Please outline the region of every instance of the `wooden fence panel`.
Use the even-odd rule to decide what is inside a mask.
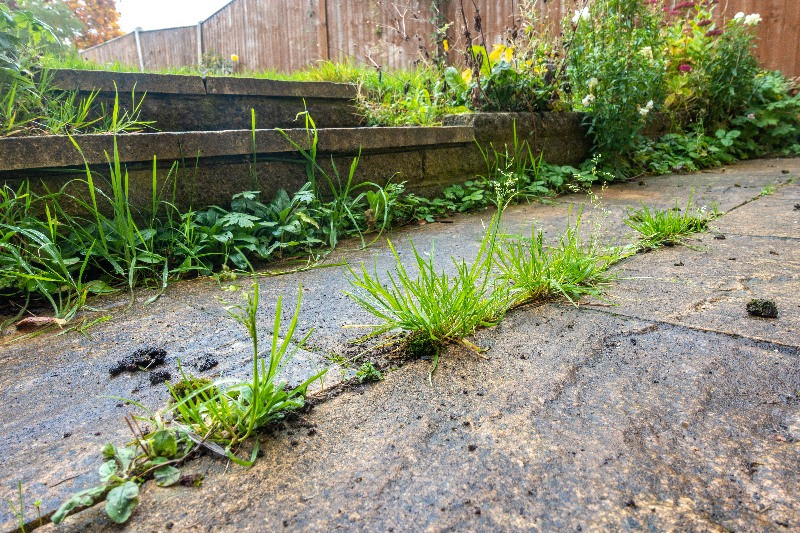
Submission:
[[[202,49],[226,57],[237,53],[243,69],[256,71],[269,69],[286,72],[303,68],[321,59],[340,59],[348,57],[386,69],[410,67],[433,52],[435,27],[431,20],[431,0],[234,0],[202,23]],[[782,70],[789,76],[800,76],[800,0],[721,0],[717,12],[722,19],[729,20],[736,12],[759,13],[763,19],[758,28],[758,57],[765,68]],[[520,8],[532,4],[539,14],[539,30],[558,34],[562,17],[572,17],[576,9],[583,5],[583,0],[474,0],[481,12],[483,34],[488,45],[505,40],[512,30],[520,27]],[[184,66],[197,63],[196,26],[164,30],[140,32],[145,67],[152,69]],[[130,34],[84,51],[84,57],[100,63],[118,62],[138,67],[138,58],[134,35]],[[439,0],[445,15],[453,23],[447,32],[451,49],[463,48],[463,18],[460,12],[462,0]],[[473,0],[463,0],[466,18],[475,43],[482,38],[475,31]],[[673,5],[679,0],[669,0]]]
[[[108,64],[118,62],[124,65],[135,66],[138,70],[138,57],[134,34],[130,33],[85,50],[81,52],[82,56],[88,60],[101,64]]]
[[[197,32],[195,26],[140,32],[140,41],[142,49],[143,63],[145,70],[160,70],[175,66],[191,65],[197,63],[197,44],[196,40]]]
[[[242,68],[250,70],[266,70],[289,71],[298,69],[314,62],[321,57],[320,28],[320,0],[234,0],[202,24],[203,48],[205,52],[214,52],[226,58],[235,53],[239,56]]]

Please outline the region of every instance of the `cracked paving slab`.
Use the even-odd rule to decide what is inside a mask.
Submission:
[[[110,396],[132,397],[152,407],[167,400],[165,387],[151,387],[146,374],[124,374],[109,380],[108,367],[117,359],[146,344],[156,344],[168,350],[167,367],[175,375],[178,359],[189,366],[211,353],[220,365],[199,375],[214,377],[245,376],[250,368],[249,343],[238,325],[227,319],[218,298],[230,301],[236,297],[209,279],[173,283],[159,300],[146,308],[138,304],[129,309],[126,295],[97,300],[114,319],[91,329],[92,340],[74,333],[58,337],[44,336],[0,347],[0,398],[5,409],[0,424],[0,443],[5,451],[1,479],[4,496],[12,496],[19,479],[32,498],[42,498],[42,512],[53,511],[60,501],[94,482],[99,447],[106,441],[124,441],[128,436],[122,420],[130,407]],[[287,377],[300,382],[328,363],[329,355],[349,353],[348,343],[364,331],[341,326],[368,323],[370,319],[341,292],[349,287],[342,266],[261,279],[262,305],[259,314],[263,336],[269,334],[276,296],[284,296],[284,321],[289,321],[299,282],[304,285],[304,302],[300,320],[302,333],[315,328],[308,345],[289,369]],[[616,184],[602,193],[610,241],[621,239],[629,229],[620,222],[627,206],[642,203],[666,207],[686,201],[693,188],[698,202],[717,202],[726,211],[753,200],[765,185],[784,182],[800,173],[800,159],[745,162],[714,173],[648,178],[644,184]],[[546,360],[537,374],[529,367],[505,384],[510,395],[547,385],[570,360],[583,356],[575,337],[559,341],[572,328],[580,328],[592,340],[607,329],[633,327],[639,313],[649,323],[667,318],[637,302],[615,294],[613,313],[630,312],[631,317],[606,317],[596,311],[576,313],[570,325],[542,320],[534,327],[526,322],[512,322],[542,348],[561,353],[564,361]],[[425,373],[424,361],[394,373],[388,382],[337,398],[341,417],[324,404],[309,416],[318,425],[321,412],[341,425],[339,445],[357,437],[346,420],[361,420],[367,426],[376,424],[369,412],[379,402],[378,414],[393,412],[392,402],[427,403],[438,388],[429,391],[417,376]],[[437,255],[473,258],[491,212],[454,216],[449,223],[402,229],[390,235],[402,258],[410,258],[409,238],[413,238],[419,250],[429,250],[434,242]],[[569,207],[586,200],[583,194],[560,198],[551,205],[534,204],[511,207],[505,217],[508,230],[527,232],[534,221],[552,239],[563,229]],[[689,299],[681,288],[666,293],[679,307],[707,300],[710,306],[717,292],[730,293],[703,282],[702,258],[724,261],[711,254],[698,257],[697,269],[687,283],[698,285]],[[797,325],[788,314],[774,323],[749,323],[751,337],[796,346]],[[378,243],[365,250],[348,249],[347,244],[332,254],[329,261],[374,262],[382,272],[392,264],[385,244]],[[467,413],[481,402],[467,376],[477,372],[490,376],[507,371],[501,366],[485,365],[462,353],[451,356],[463,366],[465,389],[475,402],[461,409]],[[293,454],[309,444],[304,435],[294,447],[288,430],[274,443],[267,442],[267,462],[283,460],[282,441]],[[705,314],[705,323],[669,318],[675,323],[726,331],[723,319],[728,308],[722,306],[718,312]],[[661,261],[665,269],[670,265],[669,253],[695,254],[694,250],[675,248],[635,258],[621,268],[634,268],[638,261]],[[785,276],[790,290],[797,281],[797,254],[790,250],[780,258],[788,260]],[[186,506],[195,493],[149,490],[142,503],[185,493]],[[382,457],[368,454],[366,441],[345,456],[354,457],[356,449],[393,468],[392,455]],[[327,374],[326,388],[350,375],[335,367]],[[372,400],[373,391],[398,388],[409,393]],[[392,423],[374,426],[387,435],[409,436]],[[764,258],[760,247],[737,262],[738,267]],[[734,222],[740,210],[759,206],[756,202],[737,208],[717,223]],[[512,434],[522,447],[533,447],[534,435]],[[420,527],[438,529],[450,523],[434,516]],[[787,186],[757,202],[776,201],[793,189]],[[504,405],[492,397],[492,413],[476,410],[476,416],[494,416]],[[6,507],[0,513],[0,526],[7,529],[14,521]],[[318,529],[341,520],[322,511]],[[690,503],[674,500],[668,512],[681,514]],[[496,330],[479,334],[480,341],[494,346]],[[303,452],[302,464],[318,465],[319,457]],[[448,371],[443,367],[436,387],[449,386]],[[742,244],[732,235],[725,241],[713,241],[714,246]],[[515,313],[546,316],[548,307]],[[224,480],[222,475],[203,489],[225,494],[213,485]],[[231,467],[205,459],[209,469]],[[781,261],[763,262],[764,269],[776,269]],[[456,456],[475,459],[473,454],[450,450]],[[500,348],[491,352],[494,360],[502,360]],[[375,525],[375,517],[364,520],[363,527]],[[503,337],[515,338],[504,323]],[[140,291],[137,300],[144,301],[151,293]],[[416,501],[412,495],[405,505],[409,511]],[[246,287],[249,281],[241,278],[233,283]],[[415,382],[405,388],[402,375]],[[416,491],[413,478],[404,486]],[[543,388],[535,398],[549,398]],[[402,525],[404,514],[391,519]],[[424,480],[433,487],[437,479]],[[642,271],[653,269],[643,262]],[[724,264],[717,268],[727,276]],[[333,464],[323,466],[336,472]],[[656,508],[669,507],[662,501]]]
[[[664,248],[651,253],[638,255],[622,263],[617,269],[619,280],[608,293],[609,302],[595,302],[589,305],[602,307],[613,313],[676,323],[794,346],[800,345],[800,226],[800,211],[793,208],[800,200],[800,184],[788,184],[773,194],[753,201],[716,220],[712,225],[712,232],[699,235],[687,240],[687,245]],[[780,313],[777,320],[749,317],[745,305],[752,299],[770,299],[776,302]]]
[[[264,457],[251,469],[235,468],[207,457],[193,462],[187,469],[207,476],[200,489],[162,490],[148,482],[133,520],[124,531],[190,530],[358,531],[453,530],[642,530],[747,531],[800,527],[798,439],[800,368],[799,350],[678,327],[566,307],[546,306],[516,311],[501,326],[478,335],[477,341],[492,348],[489,362],[453,347],[444,354],[432,388],[427,383],[428,362],[418,361],[390,374],[386,381],[333,399],[315,408],[301,423],[285,427],[262,439]],[[96,530],[111,527],[98,508],[67,520],[64,531]]]

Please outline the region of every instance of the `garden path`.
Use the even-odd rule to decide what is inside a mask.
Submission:
[[[604,211],[586,208],[591,219],[604,219],[607,240],[621,242],[630,231],[621,222],[627,205],[666,207],[686,202],[692,191],[699,206],[716,202],[727,214],[713,223],[713,231],[691,239],[691,244],[638,255],[615,267],[621,276],[604,301],[589,301],[577,308],[559,302],[511,311],[501,326],[479,332],[472,341],[489,349],[487,361],[455,346],[444,352],[432,386],[427,381],[428,361],[409,362],[377,384],[351,387],[261,440],[263,457],[249,470],[207,456],[190,462],[185,471],[206,475],[201,488],[143,488],[140,506],[126,528],[130,530],[426,530],[777,530],[800,527],[800,184],[787,182],[800,174],[800,159],[749,161],[711,172],[650,178],[609,188],[600,194]],[[249,368],[246,334],[225,316],[217,298],[234,298],[212,281],[205,279],[173,284],[155,304],[128,308],[126,296],[101,302],[114,319],[90,329],[91,340],[75,333],[56,337],[44,336],[3,346],[0,355],[0,437],[3,496],[11,497],[19,479],[28,499],[42,498],[42,513],[94,481],[100,447],[106,440],[125,441],[125,405],[107,396],[129,396],[155,407],[167,399],[163,387],[151,387],[146,374],[125,374],[109,379],[108,368],[115,360],[148,343],[167,349],[167,367],[174,375],[179,357],[188,367],[208,352],[220,362],[204,376],[245,376]],[[360,334],[342,325],[369,323],[369,318],[340,292],[348,287],[343,267],[336,267],[261,279],[264,334],[278,293],[293,303],[298,283],[305,287],[301,327],[317,329],[287,378],[297,381],[325,363],[327,355],[354,353],[347,343]],[[437,257],[473,257],[491,213],[480,212],[391,234],[403,258],[410,256],[409,237],[424,251],[435,242]],[[586,195],[571,195],[550,204],[510,207],[504,220],[511,231],[528,231],[532,222],[554,238]],[[337,249],[330,260],[376,261],[381,271],[390,265],[385,243],[362,250]],[[66,520],[64,531],[112,528],[98,507]],[[744,304],[756,296],[776,300],[780,314],[775,320],[748,318]],[[324,385],[328,389],[342,378],[342,370],[334,367]],[[11,528],[14,519],[4,508],[0,529]],[[759,196],[764,186],[782,183],[772,195]]]

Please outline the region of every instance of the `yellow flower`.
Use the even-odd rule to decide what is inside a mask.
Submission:
[[[444,39],[442,44],[443,44],[444,51],[447,52],[449,51],[449,43],[447,39]]]
[[[230,58],[232,62],[236,63],[237,62],[239,61],[239,56],[236,54],[232,54]]]
[[[502,59],[509,63],[512,61],[514,48],[503,45],[498,43],[494,45],[492,52],[489,55],[489,61],[491,65]]]
[[[469,69],[465,69],[462,73],[461,76],[465,83],[467,84],[471,83],[472,79],[472,70],[468,68]]]

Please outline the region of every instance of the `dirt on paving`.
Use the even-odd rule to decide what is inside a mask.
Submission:
[[[764,160],[729,167],[725,172],[647,179],[645,185],[615,185],[602,194],[604,213],[589,216],[607,219],[608,240],[622,240],[627,230],[621,222],[626,206],[683,204],[693,191],[699,203],[717,202],[728,214],[716,222],[726,239],[698,236],[698,246],[669,248],[631,258],[618,267],[621,277],[609,300],[577,308],[556,304],[516,309],[501,326],[478,333],[473,341],[489,349],[489,361],[452,346],[443,356],[432,387],[427,384],[428,360],[413,362],[389,374],[384,382],[347,389],[261,439],[263,457],[249,470],[207,456],[189,463],[185,473],[205,475],[202,486],[161,489],[148,482],[127,530],[430,530],[476,530],[789,530],[800,527],[800,404],[800,367],[798,225],[791,226],[797,185],[784,185],[773,196],[757,197],[762,187],[800,174],[800,160]],[[72,336],[31,340],[0,355],[3,379],[4,413],[1,433],[12,469],[1,477],[10,497],[20,478],[32,497],[46,493],[44,512],[94,479],[100,445],[107,439],[125,439],[121,420],[127,406],[85,395],[108,390],[108,367],[145,338],[167,350],[167,369],[179,358],[213,356],[220,364],[207,373],[213,377],[247,371],[247,346],[243,332],[222,322],[213,301],[220,289],[203,280],[175,286],[153,308],[129,311],[91,331],[93,342]],[[261,280],[266,300],[291,292],[300,280],[307,289],[301,321],[318,327],[293,378],[310,375],[330,353],[344,354],[357,333],[340,326],[365,322],[364,314],[339,294],[347,280],[338,268]],[[420,250],[436,241],[437,254],[473,257],[487,214],[457,216],[451,224],[432,224],[392,236],[395,245],[412,236]],[[506,219],[511,229],[522,230],[534,220],[552,237],[564,226],[569,206],[582,200],[568,197],[549,206],[531,205],[509,209]],[[102,505],[67,520],[64,530],[117,529],[102,514]],[[125,373],[114,379],[153,406],[163,400],[164,391],[139,383],[148,376]],[[781,312],[777,319],[749,318],[745,304],[752,298],[774,298]],[[388,264],[385,246],[363,251],[341,251],[339,256]],[[792,214],[789,219],[760,214],[760,205]],[[273,303],[266,301],[262,313],[266,332]],[[25,395],[33,390],[52,390],[52,394]]]

